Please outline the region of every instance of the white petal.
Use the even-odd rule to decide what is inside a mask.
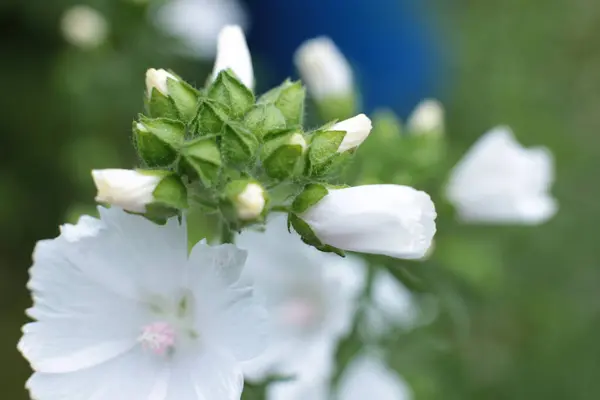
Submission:
[[[322,200],[305,212],[302,216],[322,242],[344,250],[387,255],[399,258],[416,259],[422,258],[430,247],[435,231],[435,207],[427,194],[406,186],[392,185],[369,185],[331,191]]]
[[[220,72],[227,69],[231,69],[242,83],[250,89],[254,88],[254,74],[251,56],[246,41],[245,36],[242,30],[239,26],[231,25],[223,28],[219,34],[217,55],[213,72],[213,80],[217,77]]]
[[[535,224],[543,222],[553,216],[557,209],[557,205],[548,192],[554,180],[553,160],[550,152],[544,148],[525,149],[515,139],[511,131],[504,126],[492,130],[480,138],[453,170],[447,188],[447,197],[454,204],[461,219],[468,222],[495,223],[514,223]]]
[[[97,219],[86,215],[82,215],[76,225],[70,224],[65,224],[60,227],[60,231],[65,240],[69,242],[75,242],[82,238],[96,236],[102,228],[103,224]]]
[[[338,152],[341,153],[355,148],[364,142],[369,135],[372,129],[372,122],[365,114],[361,114],[357,116],[338,123],[333,126],[330,130],[337,131],[346,131],[346,135],[343,140],[338,149]]]
[[[225,244],[217,246],[210,246],[205,243],[199,243],[194,246],[191,252],[189,259],[189,268],[195,271],[194,274],[205,274],[206,276],[197,278],[202,280],[211,279],[217,276],[225,285],[232,285],[238,281],[247,257],[247,252],[231,244]]]
[[[139,347],[131,351],[100,365],[75,372],[55,374],[36,372],[27,383],[32,399],[48,400],[165,400],[169,377],[168,364],[156,358],[154,354],[144,353]]]
[[[348,331],[356,308],[356,300],[364,285],[366,269],[362,260],[352,257],[344,258],[321,252],[303,243],[297,234],[288,232],[285,217],[277,216],[269,219],[265,233],[245,231],[237,238],[238,245],[248,250],[249,257],[242,278],[244,282],[256,282],[256,290],[266,303],[270,316],[271,345],[264,355],[245,364],[244,371],[252,380],[259,380],[271,373],[298,374],[312,373],[321,375],[330,372],[335,342]],[[294,316],[295,311],[299,311],[298,320]],[[305,309],[311,313],[305,315]]]
[[[379,359],[365,355],[360,355],[351,362],[343,376],[339,387],[337,399],[342,400],[362,400],[366,399],[389,400],[407,400],[412,398],[412,394],[406,383],[393,371],[387,368]]]

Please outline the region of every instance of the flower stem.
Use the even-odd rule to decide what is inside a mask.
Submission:
[[[220,240],[221,244],[230,243],[234,243],[234,234],[225,220],[221,220],[221,235]]]

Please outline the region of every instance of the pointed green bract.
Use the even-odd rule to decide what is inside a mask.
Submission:
[[[208,90],[208,97],[213,100],[224,105],[228,110],[231,116],[235,118],[240,118],[253,106],[255,101],[254,94],[243,84],[238,80],[230,70],[225,70],[220,72],[216,79],[212,84]]]

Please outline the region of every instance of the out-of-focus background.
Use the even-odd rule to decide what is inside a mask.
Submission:
[[[495,124],[510,124],[525,145],[547,145],[555,154],[558,178],[554,191],[561,207],[556,218],[538,228],[453,226],[445,235],[439,258],[450,252],[452,262],[444,263],[447,287],[435,288],[454,311],[452,324],[436,324],[416,340],[408,336],[393,358],[419,399],[600,399],[600,248],[596,234],[600,220],[600,29],[600,3],[590,0],[505,0],[501,1],[445,0],[177,0],[173,1],[129,0],[1,0],[0,9],[0,399],[20,400],[28,398],[23,386],[31,371],[15,349],[30,301],[25,285],[35,241],[56,236],[58,225],[94,208],[94,191],[89,172],[92,168],[133,167],[136,162],[130,141],[130,124],[143,105],[144,73],[148,67],[172,68],[192,83],[203,84],[212,63],[216,33],[224,23],[239,23],[247,28],[261,90],[293,73],[292,53],[303,40],[323,34],[331,35],[356,68],[367,112],[386,105],[405,117],[422,97],[439,97],[447,107],[449,143],[455,160],[481,134]]]

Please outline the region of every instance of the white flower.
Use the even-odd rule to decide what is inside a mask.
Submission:
[[[444,109],[440,101],[428,99],[430,100],[425,100],[418,105],[411,115],[407,123],[408,130],[413,133],[417,134],[438,133],[444,133]]]
[[[545,147],[524,148],[516,141],[510,129],[506,127],[498,127],[483,135],[457,165],[452,172],[446,191],[448,199],[454,204],[461,220],[468,222],[538,224],[546,221],[556,213],[558,206],[555,200],[549,193],[554,177],[553,155]]]
[[[259,217],[263,211],[266,203],[264,190],[258,183],[249,183],[245,188],[235,199],[235,204],[238,216],[242,220],[253,220]]]
[[[228,69],[232,70],[240,81],[248,88],[253,89],[254,85],[254,75],[252,61],[243,31],[239,26],[226,26],[221,30],[218,40],[218,50],[213,72],[213,79],[215,79],[221,71]]]
[[[61,21],[61,28],[65,39],[74,45],[83,48],[93,48],[102,44],[106,39],[108,35],[108,24],[103,15],[96,10],[86,5],[77,5],[68,9],[64,14]]]
[[[257,295],[263,298],[270,315],[270,345],[263,356],[246,363],[244,370],[249,380],[260,380],[271,374],[306,376],[324,376],[330,373],[334,365],[334,353],[338,339],[349,332],[356,309],[356,301],[364,286],[366,268],[361,259],[350,257],[345,258],[321,252],[303,243],[297,234],[288,232],[285,217],[276,215],[268,221],[265,233],[245,231],[235,240],[239,247],[250,251],[244,276],[249,281],[254,281]]]
[[[333,131],[345,131],[346,135],[344,138],[337,151],[340,153],[356,148],[362,144],[370,134],[372,127],[372,122],[366,115],[362,114],[335,124],[331,129]]]
[[[366,320],[364,326],[367,335],[371,337],[378,337],[391,333],[394,328],[410,329],[416,324],[420,311],[415,301],[411,292],[405,287],[389,272],[383,268],[379,268],[375,274],[372,284],[370,301],[365,313]]]
[[[169,91],[167,83],[168,79],[172,79],[178,81],[179,79],[172,74],[163,69],[159,69],[149,68],[146,73],[146,82],[147,96],[150,97],[152,93],[152,89],[156,89],[165,96],[169,96]]]
[[[323,377],[317,378],[308,378],[273,384],[269,387],[268,400],[363,400],[367,399],[382,400],[409,400],[413,398],[412,392],[408,385],[397,373],[386,366],[379,356],[364,353],[353,359],[347,367],[343,375],[336,393],[330,393],[327,380]]]
[[[25,325],[18,348],[29,361],[35,372],[26,384],[32,398],[40,400],[205,400],[239,400],[244,382],[239,363],[254,357],[262,351],[264,310],[254,304],[252,289],[238,281],[247,254],[232,245],[210,247],[203,243],[196,244],[188,258],[186,227],[173,218],[164,226],[158,226],[141,217],[127,214],[121,210],[100,208],[100,221],[87,217],[55,239],[40,241],[35,248],[28,287],[32,290],[34,305],[27,314],[37,321]]]
[[[320,37],[305,42],[297,51],[295,57],[295,63],[301,75],[302,79],[308,87],[309,91],[317,100],[321,100],[331,97],[342,97],[352,95],[353,87],[353,73],[351,67],[345,57],[336,46],[332,40],[326,37]]]
[[[319,239],[324,243],[340,249],[365,253],[381,254],[399,258],[418,259],[423,257],[430,246],[436,229],[435,224],[436,213],[434,205],[429,196],[425,193],[406,186],[394,185],[367,185],[341,189],[331,189],[326,196],[300,216],[308,224]]]
[[[160,29],[182,41],[183,49],[179,49],[186,55],[198,58],[213,58],[217,52],[217,42],[219,33],[226,25],[239,25],[245,28],[248,24],[248,18],[244,9],[238,0],[171,0],[160,7],[156,15],[155,21]]]
[[[146,206],[154,201],[154,191],[162,179],[158,176],[143,174],[134,170],[118,169],[105,169],[103,170],[92,170],[92,176],[98,192],[96,197],[96,201],[113,205],[120,207],[128,211],[142,213],[146,212]]]

